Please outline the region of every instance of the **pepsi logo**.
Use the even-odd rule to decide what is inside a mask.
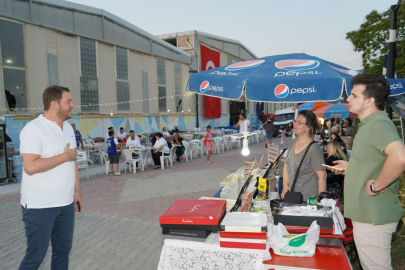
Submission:
[[[276,68],[284,70],[295,71],[300,70],[304,70],[313,69],[319,66],[320,62],[315,60],[305,60],[293,59],[291,60],[282,60],[275,63]]]
[[[330,65],[328,65],[332,68],[342,73],[349,75],[354,76],[358,74],[360,73],[358,72],[357,71],[348,69],[349,70],[340,69]]]
[[[264,63],[266,61],[264,60],[250,60],[252,61],[247,61],[239,62],[232,64],[226,67],[225,70],[232,71],[240,70],[249,68],[256,67]]]
[[[278,98],[284,98],[288,96],[289,92],[289,87],[285,84],[281,84],[277,85],[274,91],[275,96]]]
[[[208,90],[209,86],[209,82],[207,81],[203,81],[200,85],[200,92],[203,93],[204,93]]]

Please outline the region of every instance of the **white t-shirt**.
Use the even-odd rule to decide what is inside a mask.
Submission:
[[[166,131],[167,132],[162,132],[163,136],[170,136],[170,133]]]
[[[62,164],[52,169],[45,172],[28,175],[23,169],[21,188],[21,197],[20,202],[23,207],[38,209],[65,206],[71,204],[74,199],[75,175],[75,161],[70,161]],[[72,149],[76,147],[75,135],[71,126],[67,121],[63,122],[63,131],[57,123],[49,120],[42,115],[27,124],[22,130],[20,134],[20,154],[36,154],[43,158],[48,158],[56,156],[63,153],[67,143],[69,142]]]
[[[116,137],[117,135],[117,139],[118,138],[121,140],[126,138],[127,134],[126,132],[120,133],[121,132],[117,133]]]
[[[139,138],[137,139],[136,140],[137,136],[136,135],[133,141],[130,136],[129,138],[128,138],[126,143],[126,147],[130,148],[134,147],[136,148],[140,148],[141,146]]]
[[[169,150],[167,143],[167,142],[164,138],[160,138],[158,141],[157,139],[154,145],[154,149],[158,149],[161,145],[165,145],[164,146],[160,152],[162,152],[166,150]]]
[[[239,127],[240,129],[240,133],[245,132],[249,132],[249,125],[251,125],[249,120],[243,120],[245,121],[240,121]]]

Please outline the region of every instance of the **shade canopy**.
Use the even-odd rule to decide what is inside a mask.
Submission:
[[[326,106],[320,108],[314,111],[314,113],[317,117],[322,118],[356,118],[357,116],[349,112],[349,104],[345,103],[339,103],[337,104],[333,104]]]
[[[227,99],[237,100],[244,95],[249,101],[288,103],[297,103],[321,101],[333,101],[337,100],[345,94],[350,95],[352,88],[350,81],[352,77],[360,73],[359,71],[351,70],[344,67],[316,57],[302,53],[297,54],[288,54],[264,57],[259,59],[234,63],[229,65],[190,75],[187,90],[194,93]],[[389,79],[391,86],[391,95],[398,95],[405,93],[405,88],[401,87],[405,84],[405,79]]]

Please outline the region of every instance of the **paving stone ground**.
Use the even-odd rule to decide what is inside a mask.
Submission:
[[[157,269],[163,240],[158,220],[160,215],[177,199],[197,199],[202,196],[213,196],[219,189],[219,182],[230,173],[234,172],[243,165],[245,159],[240,153],[240,149],[235,149],[211,156],[212,164],[206,164],[205,158],[199,158],[174,164],[172,168],[146,170],[135,174],[129,173],[118,176],[111,176],[103,174],[92,176],[88,179],[82,180],[82,195],[84,202],[84,210],[80,213],[76,213],[73,247],[70,256],[70,269],[77,270],[116,270],[148,270]],[[21,207],[19,203],[19,193],[0,195],[0,270],[17,269],[25,253],[26,243]],[[250,145],[251,154],[260,158],[267,153],[263,143]],[[40,269],[45,270],[50,269],[51,253],[51,246]],[[278,143],[280,138],[276,138],[273,142]]]

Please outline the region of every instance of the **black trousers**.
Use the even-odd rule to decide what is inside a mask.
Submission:
[[[161,165],[160,160],[161,155],[162,157],[162,152],[153,153],[155,152],[153,150],[152,155],[152,156],[155,166],[159,165],[159,166]]]

